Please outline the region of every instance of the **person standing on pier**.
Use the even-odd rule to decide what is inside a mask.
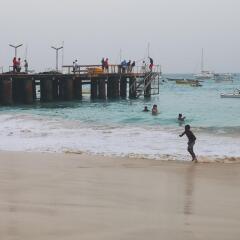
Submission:
[[[131,68],[131,61],[130,59],[127,63],[127,72],[130,72]]]
[[[77,64],[77,60],[76,59],[73,63],[73,73],[75,74],[77,70],[78,66]]]
[[[126,60],[123,60],[121,63],[121,67],[122,73],[125,73],[127,68],[127,64]]]
[[[131,73],[136,64],[134,60],[131,65],[130,71]]]
[[[17,63],[16,61],[17,67],[17,72],[21,72],[21,58],[18,58]]]
[[[149,56],[150,63],[149,68],[151,72],[152,70],[153,66],[153,62],[154,63],[152,58],[150,57]]]
[[[13,59],[13,72],[17,72],[17,60],[15,56]]]
[[[145,61],[143,61],[142,64],[142,71],[144,74],[147,70],[147,66]]]
[[[103,73],[104,72],[105,64],[105,60],[106,59],[102,58],[101,62],[102,68]]]
[[[106,60],[104,62],[104,67],[106,70],[107,73],[109,70],[109,65],[108,60],[110,59],[106,58]]]
[[[25,58],[24,63],[25,73],[28,73],[28,63],[26,59]]]

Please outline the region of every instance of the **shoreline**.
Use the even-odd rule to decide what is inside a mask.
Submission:
[[[125,155],[121,156],[117,154],[105,154],[95,153],[80,151],[75,151],[67,150],[62,152],[40,151],[16,151],[0,150],[0,157],[2,154],[7,155],[27,155],[42,156],[53,157],[60,156],[64,156],[72,158],[79,158],[82,160],[83,158],[100,160],[99,159],[122,161],[139,161],[139,162],[143,161],[163,163],[190,164],[194,163],[201,164],[240,164],[240,157],[230,156],[201,156],[197,155],[197,161],[193,162],[191,160],[191,155],[187,156],[184,160],[180,159],[175,155],[167,154],[163,154],[158,158],[151,157],[140,154],[133,154]],[[183,157],[181,155],[178,156]]]

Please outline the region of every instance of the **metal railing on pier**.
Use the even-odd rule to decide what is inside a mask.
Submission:
[[[144,74],[148,72],[149,72],[149,68],[147,65],[130,67],[124,67],[120,65],[112,64],[107,67],[109,68],[103,68],[102,65],[66,65],[62,66],[62,73],[65,74],[75,74],[79,75],[84,74],[94,75],[107,74],[130,74],[137,75]],[[159,65],[154,65],[151,71],[154,72],[161,73],[161,66]]]

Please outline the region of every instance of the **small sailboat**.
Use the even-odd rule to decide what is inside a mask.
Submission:
[[[204,51],[202,48],[201,64],[201,72],[198,74],[196,74],[194,75],[197,80],[206,80],[213,79],[214,77],[214,72],[208,70],[204,70]]]

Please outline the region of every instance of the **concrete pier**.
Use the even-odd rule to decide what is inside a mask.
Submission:
[[[58,72],[47,72],[36,74],[16,73],[12,72],[0,74],[0,98],[2,104],[31,104],[38,100],[36,96],[39,96],[36,91],[40,91],[40,101],[44,102],[61,101],[70,101],[76,99],[82,99],[83,95],[83,86],[87,84],[90,88],[90,97],[93,99],[118,99],[119,97],[124,98],[136,98],[140,96],[150,97],[153,94],[152,85],[153,76],[157,76],[157,73],[152,74],[140,72],[126,71],[123,72],[119,65],[111,65],[108,72],[101,71],[101,66],[97,65],[85,65],[79,66],[78,70],[74,72],[71,66],[67,66],[68,72],[66,75]]]

